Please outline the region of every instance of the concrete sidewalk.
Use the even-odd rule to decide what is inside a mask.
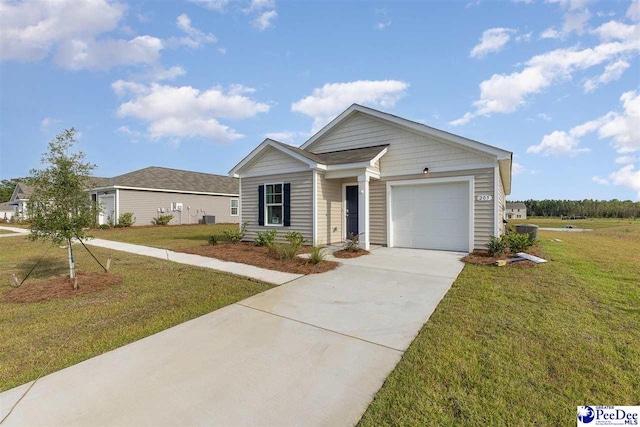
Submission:
[[[4,230],[9,231],[17,234],[0,234],[0,238],[3,237],[14,237],[20,235],[26,235],[30,233],[30,231],[26,229],[16,227],[6,226],[0,226],[0,230]]]
[[[167,260],[179,263],[217,270],[255,279],[274,284],[279,285],[292,281],[304,275],[288,273],[265,269],[245,264],[224,261],[213,258],[197,255],[171,251],[171,250],[155,248],[146,246],[100,239],[89,239],[84,241],[84,244],[125,252]]]

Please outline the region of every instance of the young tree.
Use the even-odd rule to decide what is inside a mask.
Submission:
[[[84,190],[88,187],[91,172],[96,166],[85,161],[85,156],[84,152],[70,153],[71,148],[77,143],[75,136],[76,132],[75,127],[62,132],[53,140],[49,142],[49,151],[42,156],[41,163],[46,166],[42,169],[35,169],[31,171],[32,177],[29,181],[33,188],[33,192],[29,199],[28,206],[29,218],[31,222],[31,231],[30,238],[34,240],[47,239],[56,244],[66,243],[68,249],[69,275],[75,289],[78,288],[73,254],[72,239],[91,237],[86,234],[85,228],[89,227],[94,221],[94,212],[91,199]]]

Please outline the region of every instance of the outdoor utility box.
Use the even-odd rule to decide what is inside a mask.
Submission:
[[[532,240],[537,239],[538,228],[540,228],[536,225],[530,224],[518,224],[514,226],[517,233],[524,234],[524,233],[528,234],[530,239]]]
[[[215,224],[215,216],[213,215],[204,215],[203,218],[203,223],[206,224]]]

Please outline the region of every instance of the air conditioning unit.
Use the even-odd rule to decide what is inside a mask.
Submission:
[[[182,203],[175,202],[171,203],[171,210],[174,211],[179,211],[179,212],[183,211],[183,203]]]

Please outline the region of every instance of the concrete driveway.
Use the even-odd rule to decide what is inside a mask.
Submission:
[[[13,408],[2,426],[23,425],[125,425],[324,426],[354,425],[358,421],[375,394],[462,269],[459,253],[387,248],[378,248],[368,256],[346,261],[338,269],[324,274],[307,276],[42,378],[37,381],[0,394],[0,420]]]

